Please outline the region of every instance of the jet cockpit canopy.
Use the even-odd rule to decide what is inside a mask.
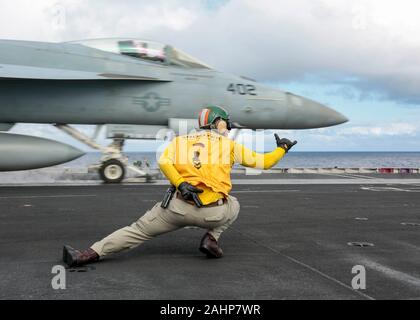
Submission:
[[[129,56],[135,58],[165,65],[170,65],[188,68],[205,69],[212,69],[211,67],[183,52],[169,45],[147,40],[129,39],[93,39],[89,40],[73,41],[69,43],[75,43],[108,52]]]

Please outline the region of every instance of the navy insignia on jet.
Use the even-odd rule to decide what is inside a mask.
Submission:
[[[149,92],[142,97],[133,97],[133,104],[141,105],[146,111],[150,112],[154,112],[158,110],[162,107],[165,107],[170,105],[170,99],[166,98],[161,98],[158,94],[153,92]]]

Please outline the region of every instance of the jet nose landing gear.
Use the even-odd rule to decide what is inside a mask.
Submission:
[[[94,149],[101,151],[103,155],[100,160],[100,164],[91,166],[98,170],[99,176],[104,183],[121,183],[125,177],[127,169],[131,170],[138,175],[137,178],[144,178],[146,182],[152,182],[152,176],[146,172],[132,165],[129,165],[128,159],[122,152],[124,144],[124,138],[118,137],[113,138],[113,142],[108,147],[104,147],[100,145],[92,138],[85,135],[73,127],[65,124],[55,124],[55,127],[63,131],[79,141]]]

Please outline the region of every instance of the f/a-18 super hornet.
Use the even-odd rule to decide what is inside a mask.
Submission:
[[[181,122],[194,126],[197,113],[203,106],[213,104],[227,106],[236,127],[252,129],[306,129],[332,126],[348,121],[343,115],[321,104],[297,95],[268,87],[248,78],[230,75],[216,70],[170,45],[135,39],[96,39],[61,43],[52,43],[4,40],[0,40],[0,132],[0,171],[10,171],[40,168],[70,161],[84,154],[80,150],[60,142],[36,137],[6,133],[17,123],[30,123],[51,124],[91,147],[103,152],[99,169],[100,177],[106,182],[119,182],[124,178],[126,167],[136,170],[122,153],[124,139],[135,138],[155,138],[157,133],[164,129],[178,130]],[[107,137],[114,139],[110,146],[104,147],[95,142],[94,137],[88,137],[68,124],[107,125]]]

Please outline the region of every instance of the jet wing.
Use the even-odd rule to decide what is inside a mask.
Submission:
[[[13,123],[0,123],[0,131],[9,131],[15,124]]]
[[[0,64],[0,78],[17,79],[27,79],[50,80],[104,80],[108,79],[117,80],[132,80],[155,81],[170,81],[170,80],[153,77],[132,75],[120,73],[101,73],[88,71],[41,67],[37,67],[21,65],[4,64]]]
[[[80,44],[62,43],[51,43],[5,40],[0,40],[0,79],[25,79],[48,80],[115,80],[154,81],[169,82],[173,80],[166,67],[131,57],[104,51],[84,46]]]

